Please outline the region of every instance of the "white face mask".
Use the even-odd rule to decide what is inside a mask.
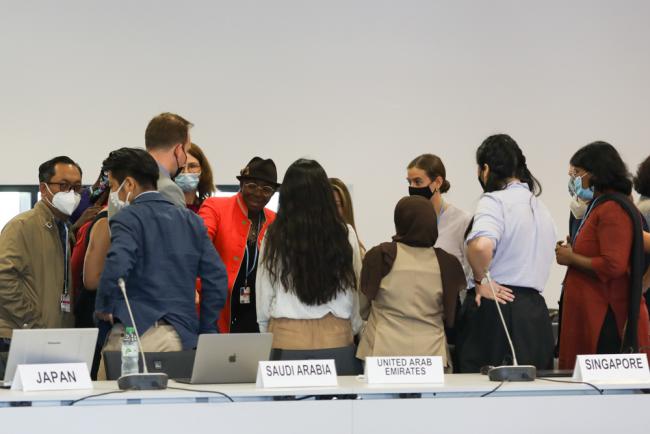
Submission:
[[[80,202],[81,198],[80,194],[76,193],[72,190],[70,190],[67,192],[60,192],[53,194],[47,184],[45,184],[47,189],[53,196],[52,201],[47,200],[52,206],[65,215],[68,216],[72,215],[78,206]]]
[[[570,204],[570,208],[571,212],[576,219],[582,219],[586,213],[589,204],[585,202],[575,196],[572,196]]]
[[[129,205],[129,199],[131,192],[127,193],[127,197],[125,201],[122,201],[119,197],[119,193],[124,185],[125,179],[120,186],[117,191],[109,193],[108,204],[108,209],[107,211],[109,220],[115,216],[121,210]]]

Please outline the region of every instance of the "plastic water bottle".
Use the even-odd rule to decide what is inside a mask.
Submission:
[[[135,374],[139,373],[139,350],[134,328],[132,327],[126,327],[124,335],[122,339],[121,352],[121,375]]]

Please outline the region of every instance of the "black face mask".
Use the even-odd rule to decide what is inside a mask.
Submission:
[[[421,196],[427,199],[428,200],[430,200],[434,194],[429,187],[430,186],[422,187],[410,187],[409,185],[409,195],[412,196]]]
[[[177,157],[175,155],[175,159],[177,163],[178,168],[176,172],[174,174],[170,174],[171,179],[173,180],[179,175],[180,175],[183,169],[183,165],[182,167],[179,162]],[[187,154],[186,155],[187,157]]]

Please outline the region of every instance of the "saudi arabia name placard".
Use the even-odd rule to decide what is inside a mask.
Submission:
[[[304,360],[270,361],[260,361],[258,366],[257,379],[256,383],[257,387],[268,388],[291,387],[310,387],[329,386],[334,387],[338,385],[336,369],[334,360]]]

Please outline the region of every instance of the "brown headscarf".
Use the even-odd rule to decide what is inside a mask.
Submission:
[[[402,198],[396,205],[394,213],[394,220],[396,231],[396,235],[392,237],[393,241],[398,242],[414,247],[433,247],[438,237],[437,220],[434,208],[430,201],[420,196],[408,196]]]
[[[396,206],[394,216],[396,232],[392,242],[383,243],[369,250],[364,257],[361,278],[361,290],[369,300],[373,300],[379,291],[381,281],[392,269],[397,253],[397,242],[414,247],[432,248],[437,240],[438,235],[436,214],[431,202],[421,196],[409,196],[401,199]],[[450,327],[454,325],[458,292],[466,287],[466,279],[461,265],[456,257],[439,248],[434,248],[440,266],[443,291],[443,302],[446,327]]]

